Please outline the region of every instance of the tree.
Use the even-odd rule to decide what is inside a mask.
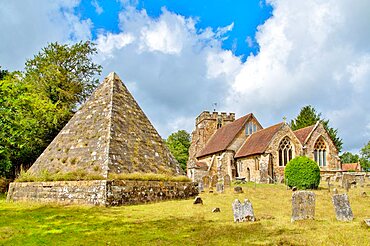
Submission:
[[[342,150],[342,146],[343,144],[342,140],[338,135],[338,130],[333,128],[329,126],[329,120],[323,119],[322,120],[321,113],[316,112],[315,108],[310,105],[306,106],[304,106],[301,110],[299,114],[295,119],[291,120],[290,127],[291,127],[293,131],[309,126],[316,124],[317,121],[321,121],[328,134],[339,152]]]
[[[342,163],[356,163],[358,162],[360,157],[356,154],[353,154],[349,152],[344,152],[340,157]]]
[[[75,110],[91,93],[99,81],[94,77],[101,73],[101,66],[92,62],[91,56],[96,53],[96,49],[91,42],[80,42],[73,45],[61,45],[57,43],[51,43],[35,56],[26,62],[25,72],[1,73],[5,74],[0,81],[0,176],[14,178],[15,171],[22,165],[26,167],[30,166],[73,115]]]
[[[360,151],[361,158],[360,159],[360,164],[362,168],[366,171],[369,171],[370,169],[370,140]]]
[[[3,80],[5,76],[9,73],[8,70],[2,70],[0,65],[0,80]]]
[[[168,137],[166,141],[165,141],[169,149],[179,163],[183,170],[186,170],[186,165],[189,155],[189,148],[191,143],[190,140],[190,134],[188,133],[184,130],[180,130],[175,133],[173,133]]]

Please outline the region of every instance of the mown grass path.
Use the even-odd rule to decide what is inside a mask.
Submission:
[[[350,201],[355,218],[353,222],[340,222],[336,221],[330,193],[325,189],[316,190],[316,220],[290,223],[291,207],[291,197],[292,191],[288,190],[282,185],[256,185],[249,184],[243,186],[244,194],[233,194],[231,187],[223,194],[201,193],[205,205],[193,205],[191,200],[170,201],[144,205],[104,208],[106,207],[72,206],[18,202],[19,203],[7,203],[4,196],[0,197],[0,245],[370,245],[370,229],[365,226],[363,219],[370,218],[370,187],[352,189],[349,193]],[[233,223],[231,204],[237,197],[241,201],[247,198],[252,202],[257,220],[256,222],[242,223]],[[211,213],[213,207],[219,207],[222,213]],[[360,196],[363,191],[367,193],[367,197]]]

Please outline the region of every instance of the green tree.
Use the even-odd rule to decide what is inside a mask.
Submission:
[[[361,155],[360,162],[361,167],[366,171],[370,171],[370,141],[361,149],[360,154]]]
[[[329,120],[324,119],[321,117],[321,113],[317,113],[315,109],[315,108],[310,105],[306,106],[304,106],[297,117],[291,121],[290,125],[293,131],[309,126],[314,125],[317,121],[321,121],[328,134],[339,152],[342,150],[342,146],[343,144],[342,140],[338,135],[338,130],[333,128],[329,126]]]
[[[356,154],[352,154],[351,152],[344,152],[340,157],[342,163],[354,163],[358,162],[360,157]]]
[[[190,134],[188,133],[184,130],[180,130],[175,133],[173,133],[168,137],[166,141],[165,141],[169,149],[176,159],[180,164],[181,168],[186,171],[186,165],[189,155],[189,148],[191,143],[190,140]]]
[[[4,78],[9,72],[6,70],[2,70],[0,65],[0,80],[4,79]]]

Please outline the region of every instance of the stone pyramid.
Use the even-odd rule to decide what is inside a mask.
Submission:
[[[87,102],[75,114],[30,168],[28,172],[36,175],[46,170],[50,173],[65,173],[83,170],[90,174],[102,176],[106,178],[111,174],[140,172],[145,173],[158,173],[172,175],[184,174],[178,163],[166,147],[162,139],[150,122],[133,97],[116,74],[112,72],[94,92]]]

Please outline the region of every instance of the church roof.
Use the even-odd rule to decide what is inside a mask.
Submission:
[[[254,114],[250,113],[236,120],[235,121],[224,126],[219,129],[214,133],[200,153],[197,154],[197,158],[215,153],[226,150],[227,148],[232,142],[235,138],[238,133],[242,130],[246,123],[253,115]]]
[[[285,123],[279,123],[277,124],[269,127],[256,132],[250,135],[245,141],[241,147],[237,152],[235,156],[235,158],[243,157],[258,154],[264,153],[274,135],[278,132]]]
[[[315,128],[317,124],[314,125],[313,125],[303,128],[299,129],[295,131],[294,132],[294,133],[301,143],[304,144],[307,139],[307,138],[310,134]]]
[[[352,170],[356,171],[361,170],[361,168],[359,164],[360,163],[343,163],[342,166],[342,170],[345,171],[351,171],[349,170],[353,171]]]
[[[115,73],[111,73],[93,93],[85,103],[75,114],[35,162],[28,171],[33,174],[39,174],[44,171],[51,173],[65,173],[83,170],[89,174],[99,175],[107,179],[109,173],[131,173],[135,172],[152,173],[161,173],[173,175],[182,174],[181,168],[168,149],[162,139],[126,87]]]

